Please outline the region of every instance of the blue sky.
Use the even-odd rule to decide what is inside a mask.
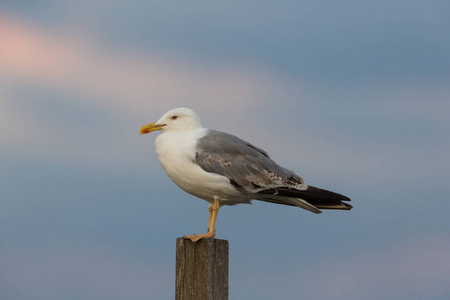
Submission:
[[[328,211],[319,216],[299,209],[264,203],[221,208],[217,223],[217,237],[230,241],[230,299],[448,299],[450,295],[450,226],[448,221],[450,160],[450,33],[449,4],[445,1],[312,1],[275,3],[268,1],[226,2],[118,1],[16,1],[0,2],[0,204],[0,292],[1,299],[173,299],[176,237],[206,231],[207,203],[181,191],[166,177],[157,160],[153,143],[157,134],[139,137],[138,129],[174,107],[185,106],[196,110],[206,127],[233,133],[264,149],[280,164],[295,171],[310,184],[339,192],[352,198],[352,212]]]

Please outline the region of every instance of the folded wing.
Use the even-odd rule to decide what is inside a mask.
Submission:
[[[341,201],[350,201],[350,199],[340,194],[307,185],[304,180],[293,172],[280,166],[273,161],[266,152],[232,135],[211,130],[205,136],[198,141],[195,162],[206,172],[215,173],[227,177],[232,185],[242,192],[250,195],[254,199],[274,203],[301,207],[315,213],[321,213],[320,209],[339,209],[350,210],[352,206]]]

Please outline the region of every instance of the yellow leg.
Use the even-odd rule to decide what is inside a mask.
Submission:
[[[210,224],[208,233],[209,232],[213,232],[213,238],[215,235],[215,226],[217,218],[218,211],[220,206],[218,198],[215,198],[214,201],[214,203],[212,207],[212,210]]]
[[[207,232],[209,232],[212,225],[211,223],[212,221],[213,210],[213,206],[214,204],[210,205],[209,205],[208,209],[209,211],[209,215],[208,230]]]
[[[201,234],[189,235],[182,238],[186,239],[190,239],[194,243],[203,238],[214,238],[215,236],[215,225],[219,208],[220,204],[219,203],[218,197],[214,197],[214,202],[213,204],[209,206],[209,210],[210,214],[209,217],[209,221],[208,232],[205,234]]]

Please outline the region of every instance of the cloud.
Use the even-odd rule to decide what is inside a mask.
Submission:
[[[154,110],[169,107],[180,101],[189,102],[194,105],[203,105],[214,108],[216,102],[226,100],[230,106],[239,106],[242,101],[252,102],[264,95],[267,88],[267,78],[259,74],[259,70],[237,66],[210,66],[160,54],[143,55],[113,48],[103,44],[53,31],[40,29],[21,21],[3,16],[0,25],[0,37],[3,43],[0,65],[3,75],[12,78],[20,83],[33,82],[49,88],[65,90],[69,92],[89,96],[104,105],[113,107],[121,110],[125,108],[140,111],[145,103],[151,103]]]
[[[3,15],[0,19],[0,37],[2,44],[0,59],[0,77],[7,80],[7,86],[12,92],[24,86],[31,85],[73,96],[70,101],[83,101],[92,105],[97,105],[126,114],[139,115],[144,111],[164,111],[183,104],[212,110],[217,109],[217,103],[221,103],[229,111],[235,111],[240,107],[249,106],[266,95],[270,85],[267,75],[260,69],[250,66],[243,67],[238,65],[210,65],[177,57],[169,57],[160,53],[142,54],[112,47],[98,42],[54,30],[47,30],[8,15]]]

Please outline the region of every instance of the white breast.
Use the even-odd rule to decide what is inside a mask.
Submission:
[[[243,195],[233,186],[232,186],[227,178],[217,174],[205,172],[202,168],[195,163],[196,147],[197,140],[207,134],[208,129],[202,128],[200,129],[178,132],[165,132],[158,136],[155,142],[156,150],[159,160],[164,170],[173,182],[185,191],[195,196],[212,203],[215,195],[219,197],[222,203],[230,204],[235,201],[241,202],[248,202],[248,199],[242,200]]]

